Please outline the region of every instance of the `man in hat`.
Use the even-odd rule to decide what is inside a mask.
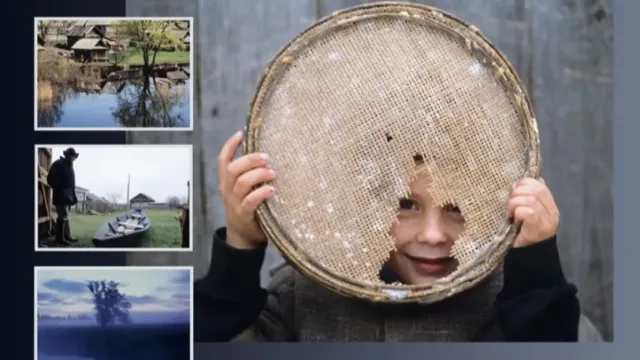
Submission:
[[[55,206],[57,214],[56,231],[56,243],[63,245],[67,245],[71,242],[76,242],[77,240],[71,236],[69,224],[69,215],[70,207],[77,204],[77,198],[75,190],[75,173],[73,167],[73,162],[77,159],[79,155],[74,148],[69,148],[64,151],[62,156],[51,165],[47,178],[48,183],[53,191],[53,205]]]

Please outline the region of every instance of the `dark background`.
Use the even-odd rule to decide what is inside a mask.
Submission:
[[[86,1],[40,0],[33,1],[13,2],[3,13],[11,27],[4,30],[13,33],[9,41],[12,55],[5,58],[11,66],[6,73],[6,83],[11,84],[10,94],[4,98],[10,101],[2,117],[6,125],[2,132],[5,148],[5,157],[9,162],[2,171],[2,177],[10,182],[2,187],[6,205],[3,210],[4,230],[0,237],[5,245],[2,250],[3,260],[3,284],[11,284],[12,291],[5,287],[3,299],[5,331],[2,342],[2,358],[33,359],[34,349],[34,320],[33,316],[34,296],[34,266],[126,266],[126,255],[122,253],[86,253],[82,252],[66,253],[34,253],[35,230],[33,217],[34,207],[34,167],[35,145],[39,143],[62,144],[125,144],[125,132],[34,132],[34,17],[113,16],[125,16],[125,0],[113,0],[106,2]]]

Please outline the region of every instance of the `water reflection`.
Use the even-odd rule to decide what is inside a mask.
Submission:
[[[190,80],[187,71],[179,68],[169,69],[139,69],[112,71],[105,79],[74,81],[65,81],[53,83],[45,82],[38,84],[38,127],[188,127],[190,123]]]

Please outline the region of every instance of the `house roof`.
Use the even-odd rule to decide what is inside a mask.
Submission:
[[[188,80],[189,78],[184,72],[180,71],[171,71],[166,73],[167,77],[167,78],[171,80]]]
[[[149,196],[143,193],[139,193],[130,200],[132,203],[133,201],[140,202],[155,202],[155,200]]]
[[[67,34],[67,36],[73,36],[71,37],[81,36],[85,35],[93,29],[93,26],[75,25],[73,25],[69,30]]]
[[[185,36],[189,35],[189,31],[187,30],[177,30],[173,29],[175,30],[170,30],[170,33],[174,36],[179,40],[183,40],[185,37]]]
[[[95,25],[99,26],[101,25],[106,26],[110,25],[114,22],[113,20],[93,19],[91,20],[79,20],[74,23],[74,26],[86,26]]]
[[[102,199],[98,196],[90,192],[89,191],[86,195],[87,200],[94,201],[102,201]]]
[[[76,186],[75,186],[75,190],[79,192],[87,192],[90,190],[82,187]]]
[[[187,20],[183,20],[179,21],[175,21],[172,25],[172,29],[188,29],[190,25],[190,22]]]
[[[73,50],[97,50],[102,49],[106,50],[108,48],[101,39],[97,38],[84,38],[77,41],[72,47]]]
[[[83,37],[90,33],[90,32],[94,32],[96,34],[101,37],[106,37],[106,35],[102,31],[95,27],[96,25],[89,25],[85,26],[79,25],[73,25],[69,30],[67,34],[67,36],[76,37]]]

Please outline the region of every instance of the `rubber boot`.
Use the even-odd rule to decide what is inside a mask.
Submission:
[[[76,242],[79,240],[77,239],[72,237],[70,231],[69,221],[67,220],[65,221],[64,222],[64,239],[69,242]]]
[[[55,230],[55,242],[60,245],[66,245],[69,244],[65,241],[64,236],[64,222],[62,219],[58,218],[55,225],[56,225]]]

